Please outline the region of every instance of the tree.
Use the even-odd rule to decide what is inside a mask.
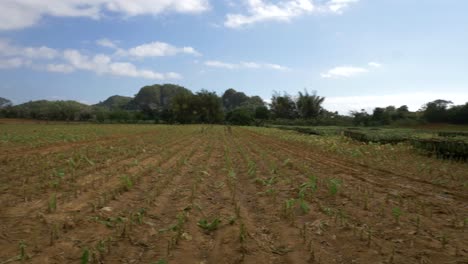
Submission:
[[[221,98],[224,109],[228,111],[236,108],[247,102],[250,98],[242,92],[238,92],[231,88],[227,90],[226,90],[222,96]]]
[[[292,119],[296,117],[297,115],[296,106],[294,101],[291,97],[291,96],[286,93],[282,95],[276,92],[275,92],[272,97],[270,107],[273,114],[274,118],[279,118]]]
[[[173,97],[171,104],[171,110],[175,121],[183,124],[192,123],[196,121],[195,114],[196,111],[195,106],[195,96],[190,92],[181,92]]]
[[[219,123],[223,121],[224,116],[222,103],[221,98],[218,97],[215,92],[210,92],[206,90],[202,90],[196,93],[195,100],[195,107],[197,118],[197,122],[204,123]]]
[[[464,104],[466,105],[459,105],[451,107],[447,112],[448,117],[450,122],[452,123],[459,124],[468,124],[468,103]]]
[[[231,124],[236,125],[241,125],[245,126],[252,125],[255,120],[254,119],[254,114],[252,110],[247,108],[237,108],[227,113],[226,117],[226,121]]]
[[[430,102],[423,106],[423,118],[429,122],[448,122],[448,116],[447,109],[449,105],[454,104],[450,101],[439,99],[434,101]]]
[[[407,105],[403,105],[396,109],[397,120],[398,119],[402,119],[407,118],[409,113],[410,113]]]
[[[301,117],[306,119],[317,118],[323,109],[322,106],[321,106],[325,99],[325,97],[321,97],[316,95],[314,92],[311,96],[306,90],[304,94],[300,92],[297,101],[297,107],[299,114]]]
[[[350,113],[353,118],[353,124],[357,126],[363,125],[364,126],[368,126],[370,122],[371,118],[371,116],[363,109],[360,110],[362,111],[351,111],[351,113]]]
[[[263,120],[267,120],[269,118],[270,112],[266,106],[259,106],[255,108],[255,118],[258,119]]]
[[[189,90],[181,86],[171,84],[157,85],[147,86],[140,89],[140,90],[133,100],[128,104],[128,108],[135,110],[140,110],[150,119],[159,119],[161,112],[165,109],[169,108],[172,98],[178,94],[184,92],[190,92]]]

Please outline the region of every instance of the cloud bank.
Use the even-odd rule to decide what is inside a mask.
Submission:
[[[143,15],[157,15],[170,12],[177,13],[194,14],[203,12],[211,9],[208,0],[0,0],[0,30],[15,30],[30,27],[40,23],[41,19],[46,16],[61,17],[83,17],[97,20],[106,15],[117,15],[125,17],[129,17]]]
[[[329,0],[319,4],[315,4],[315,2],[311,0],[285,0],[277,2],[261,0],[245,0],[246,10],[245,14],[235,13],[227,14],[224,24],[226,27],[233,28],[240,28],[251,24],[270,21],[287,22],[291,21],[294,18],[303,16],[308,14],[319,13],[331,13],[340,14],[353,3],[360,1],[358,0]]]
[[[85,54],[78,50],[74,49],[58,50],[44,46],[38,47],[24,47],[12,44],[9,41],[0,39],[0,69],[6,69],[29,68],[35,70],[40,70],[58,73],[70,73],[76,71],[89,71],[101,75],[105,74],[109,75],[131,77],[158,80],[179,79],[183,77],[178,73],[172,72],[162,73],[147,69],[141,69],[132,63],[124,61],[116,61],[112,55],[98,54],[93,55]],[[111,48],[118,48],[113,42],[100,40],[99,45]],[[163,50],[163,54],[158,55],[173,55],[177,54],[179,50]],[[134,55],[150,56],[160,51],[153,51],[151,54],[151,49],[147,49],[144,53]],[[182,48],[182,52],[191,53],[196,51]],[[167,44],[168,47],[174,47],[168,44]]]

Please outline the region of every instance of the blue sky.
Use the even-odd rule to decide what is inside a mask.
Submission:
[[[259,95],[268,101],[274,91],[296,93],[305,89],[326,97],[325,108],[347,114],[350,110],[367,109],[379,106],[408,104],[412,110],[417,110],[423,103],[440,98],[452,100],[459,105],[468,101],[468,1],[454,0],[197,0],[1,0],[0,8],[0,96],[11,99],[15,104],[38,99],[61,100],[72,99],[87,103],[95,103],[115,94],[132,96],[144,85],[159,83],[177,83],[193,90],[207,89],[221,94],[225,89],[234,88],[250,95]]]

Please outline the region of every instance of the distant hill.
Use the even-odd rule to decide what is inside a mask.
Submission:
[[[104,101],[99,103],[93,106],[108,108],[106,109],[112,110],[121,109],[125,109],[133,99],[132,97],[128,97],[124,96],[115,95],[110,97]]]
[[[15,114],[11,117],[20,118],[28,118],[46,120],[77,120],[89,116],[89,112],[91,111],[91,106],[74,101],[57,101],[39,100],[37,101],[32,101],[19,105],[13,106],[13,110]]]
[[[187,93],[192,94],[192,92],[184,87],[172,84],[165,84],[161,85],[158,84],[150,86],[146,86],[140,89],[140,90],[133,100],[129,102],[128,108],[135,110],[140,110],[149,112],[159,110],[163,110],[168,108],[170,104],[172,98],[176,95],[180,93]]]
[[[12,106],[12,102],[9,100],[5,98],[1,97],[0,98],[0,109],[3,108],[10,106]]]

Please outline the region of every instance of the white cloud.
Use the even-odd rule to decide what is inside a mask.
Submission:
[[[99,19],[107,13],[112,13],[123,16],[156,15],[167,12],[188,13],[200,13],[211,9],[208,0],[112,0],[15,0],[0,0],[0,30],[10,30],[26,28],[37,24],[45,16],[68,17],[85,17],[93,19]]]
[[[95,55],[94,57],[90,57],[83,55],[77,50],[66,50],[64,53],[65,60],[75,69],[92,71],[98,74],[109,74],[119,76],[135,77],[140,78],[160,80],[171,79],[177,79],[182,78],[180,74],[172,72],[166,73],[161,73],[145,69],[138,69],[134,64],[127,62],[112,62],[111,57],[101,54]]]
[[[375,107],[385,107],[391,105],[398,107],[403,105],[407,105],[411,111],[416,111],[422,107],[426,103],[438,99],[445,99],[453,101],[456,104],[465,104],[468,100],[468,93],[449,93],[445,92],[443,93],[426,91],[428,92],[398,93],[394,94],[378,95],[349,96],[329,97],[327,96],[323,106],[328,110],[333,111],[337,111],[343,114],[349,114],[350,111],[360,111],[362,108],[371,113]]]
[[[110,40],[106,38],[104,38],[96,41],[96,44],[103,47],[114,49],[118,49],[117,42],[115,41]]]
[[[224,24],[226,27],[235,28],[239,28],[243,26],[259,22],[274,21],[287,22],[296,17],[299,17],[308,14],[322,12],[329,12],[341,14],[345,8],[347,8],[350,4],[360,1],[358,0],[329,0],[324,3],[318,4],[314,4],[313,0],[284,0],[274,3],[270,3],[264,0],[245,0],[247,7],[246,14],[227,14]]]
[[[340,14],[342,13],[344,9],[345,9],[351,4],[358,2],[360,0],[330,0],[326,5],[327,9],[332,12]]]
[[[382,67],[382,64],[375,62],[369,62],[368,64],[369,66],[374,68],[378,68]]]
[[[272,20],[275,21],[289,21],[290,19],[313,11],[315,8],[311,1],[307,0],[282,1],[276,4],[272,4],[266,3],[262,0],[247,0],[247,9],[248,15],[238,14],[228,14],[225,22],[225,26],[233,28],[243,27],[242,26],[259,22]]]
[[[18,46],[11,44],[8,40],[0,39],[0,56],[18,56],[25,57],[33,59],[52,59],[56,58],[59,54],[57,50],[43,46],[39,47],[24,47]]]
[[[325,73],[322,73],[321,76],[323,78],[338,78],[342,77],[347,78],[356,76],[368,72],[368,70],[364,68],[348,66],[339,66],[341,67],[336,67],[331,69]]]
[[[120,55],[127,55],[140,58],[149,57],[153,57],[172,56],[183,53],[184,54],[188,54],[198,56],[202,55],[192,47],[176,47],[167,43],[161,42],[153,42],[145,44],[132,48],[127,51],[121,50],[117,53]]]
[[[276,70],[284,71],[288,71],[291,69],[287,67],[286,67],[276,64],[264,64],[265,67],[268,68]]]
[[[50,72],[65,73],[70,73],[74,71],[74,69],[72,66],[64,64],[49,64],[46,66],[46,70]]]
[[[230,69],[228,70],[241,69],[269,69],[281,71],[286,71],[291,70],[287,67],[276,64],[264,63],[251,62],[229,63],[223,62],[221,61],[211,60],[209,61],[205,61],[205,65],[209,67],[219,68]]]
[[[380,68],[383,66],[381,63],[373,62],[369,62],[367,68],[362,67],[348,66],[341,66],[335,67],[331,69],[326,72],[321,74],[321,77],[330,79],[333,78],[349,78],[354,77],[367,73],[371,70],[373,69]]]
[[[31,65],[31,61],[30,60],[26,60],[22,58],[17,58],[1,59],[0,57],[0,69],[13,69]]]
[[[228,63],[223,62],[219,61],[206,61],[205,64],[206,66],[218,68],[233,69],[239,68],[238,67],[239,65]]]
[[[12,45],[7,41],[0,39],[0,69],[12,69],[24,67],[28,67],[34,70],[42,70],[59,73],[69,73],[78,70],[92,71],[98,74],[103,74],[161,80],[168,79],[177,79],[182,78],[180,74],[172,72],[165,73],[161,73],[146,69],[140,69],[132,63],[126,62],[114,62],[110,56],[102,54],[98,54],[93,56],[83,55],[80,51],[72,49],[68,49],[63,52],[43,46],[41,47],[24,47]],[[184,52],[194,52],[189,49]],[[48,63],[43,62],[47,59]]]

